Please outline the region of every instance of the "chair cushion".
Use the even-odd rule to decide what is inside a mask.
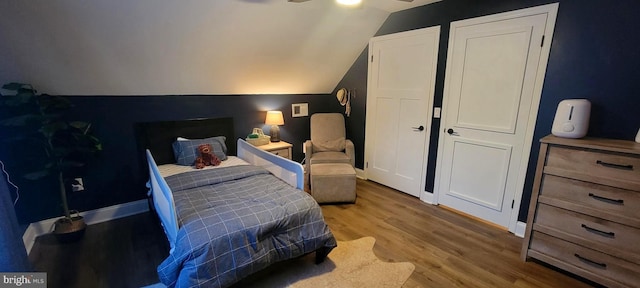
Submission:
[[[311,116],[310,123],[310,139],[313,144],[313,151],[343,151],[345,148],[346,131],[344,117],[341,113],[316,113]]]
[[[316,152],[318,153],[313,153],[313,154],[309,160],[309,164],[330,163],[344,163],[351,164],[351,160],[349,156],[342,152]]]
[[[325,176],[340,176],[344,175],[347,177],[351,177],[351,176],[355,177],[356,173],[354,168],[350,165],[343,163],[334,164],[334,163],[328,164],[330,163],[321,163],[319,164],[315,164],[311,166],[311,176],[319,176],[317,175]]]
[[[346,141],[345,137],[341,137],[336,139],[330,140],[318,140],[314,142],[312,142],[313,147],[313,151],[319,151],[317,152],[328,151],[344,151],[346,146]]]

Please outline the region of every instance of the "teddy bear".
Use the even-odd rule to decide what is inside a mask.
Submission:
[[[216,155],[212,153],[212,146],[209,144],[200,144],[197,149],[200,155],[201,156],[197,157],[194,163],[196,169],[201,169],[205,167],[206,166],[216,166],[220,165],[221,161],[219,159]]]

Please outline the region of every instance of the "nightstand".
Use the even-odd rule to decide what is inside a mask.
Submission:
[[[265,145],[257,146],[256,147],[274,154],[291,160],[292,154],[292,147],[293,145],[287,142],[283,141],[278,141],[280,142],[269,142],[271,143]]]

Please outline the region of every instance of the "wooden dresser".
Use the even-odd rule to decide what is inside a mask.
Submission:
[[[529,257],[534,258],[598,283],[612,287],[640,287],[640,144],[630,141],[592,138],[574,139],[561,138],[550,135],[542,139],[522,252],[523,261]]]

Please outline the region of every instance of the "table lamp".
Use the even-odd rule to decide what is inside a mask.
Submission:
[[[268,111],[266,117],[265,124],[267,125],[271,125],[270,134],[271,137],[270,141],[273,142],[279,142],[280,140],[280,136],[279,129],[278,125],[284,125],[284,121],[282,112],[280,111]]]

